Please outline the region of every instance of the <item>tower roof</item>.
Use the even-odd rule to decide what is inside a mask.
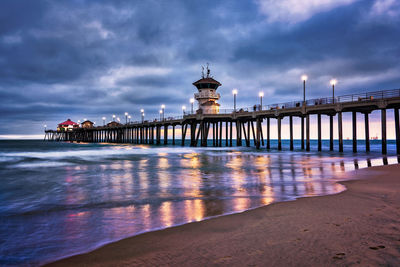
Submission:
[[[197,85],[202,84],[215,84],[219,86],[221,86],[221,83],[220,83],[214,79],[210,77],[205,77],[207,78],[203,78],[193,83],[193,85],[197,87]]]
[[[202,78],[199,80],[193,83],[193,85],[197,87],[199,89],[217,89],[220,85],[221,87],[221,83],[220,83],[213,78],[210,74],[210,70],[207,62],[206,73],[206,77],[204,73],[204,68],[202,65]]]

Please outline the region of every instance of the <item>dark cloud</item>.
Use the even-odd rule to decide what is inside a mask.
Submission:
[[[232,107],[231,89],[239,88],[238,105],[251,106],[256,102],[259,89],[266,92],[268,103],[291,101],[303,97],[299,76],[306,72],[310,78],[307,85],[307,97],[329,96],[329,81],[333,76],[339,80],[337,94],[344,94],[369,90],[389,89],[399,87],[400,51],[399,5],[395,4],[388,10],[374,10],[374,4],[379,0],[356,1],[352,4],[338,6],[312,15],[309,19],[290,24],[278,21],[270,22],[260,9],[256,1],[93,1],[76,0],[70,1],[0,1],[0,109],[1,115],[0,134],[26,134],[26,123],[32,123],[29,130],[31,134],[39,133],[45,123],[53,127],[58,122],[67,118],[77,120],[85,117],[100,121],[100,117],[129,112],[138,119],[140,108],[145,108],[147,117],[157,117],[160,103],[167,104],[167,113],[180,115],[182,104],[189,105],[188,100],[196,90],[191,83],[199,78],[201,65],[210,62],[213,75],[224,85],[220,88],[222,109]]]

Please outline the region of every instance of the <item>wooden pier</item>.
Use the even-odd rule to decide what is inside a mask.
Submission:
[[[382,153],[387,154],[387,124],[386,117],[388,109],[394,112],[397,154],[400,154],[400,132],[399,123],[400,89],[390,90],[349,95],[332,98],[324,98],[270,105],[258,107],[227,111],[219,114],[190,114],[175,118],[131,123],[120,126],[112,127],[101,126],[89,128],[79,128],[68,131],[45,130],[45,140],[60,141],[93,142],[98,143],[103,142],[164,145],[168,145],[168,133],[172,133],[172,145],[177,145],[175,131],[176,127],[180,127],[182,132],[180,145],[184,146],[186,140],[190,140],[190,146],[207,146],[210,134],[212,139],[212,146],[216,147],[227,146],[233,146],[233,134],[235,130],[236,146],[250,146],[252,138],[256,149],[263,147],[271,149],[270,134],[270,125],[271,119],[277,120],[278,150],[282,150],[282,119],[289,117],[290,150],[294,150],[293,129],[293,117],[299,117],[301,121],[301,148],[310,151],[310,116],[317,116],[318,142],[318,151],[322,151],[322,135],[321,116],[329,116],[330,150],[334,150],[333,126],[334,118],[337,117],[338,129],[338,151],[343,153],[343,113],[348,112],[352,114],[353,152],[357,152],[357,113],[364,114],[365,136],[365,151],[370,151],[369,115],[372,111],[380,110],[381,118]],[[264,133],[262,125],[266,121],[266,133]],[[161,137],[162,129],[164,133]]]

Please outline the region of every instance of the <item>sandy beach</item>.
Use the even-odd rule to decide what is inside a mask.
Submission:
[[[71,257],[49,264],[49,266],[187,266],[222,265],[239,266],[307,266],[350,265],[375,266],[379,265],[392,266],[400,266],[400,165],[392,165],[359,170],[347,173],[346,176],[359,180],[340,182],[347,187],[346,191],[336,195],[298,199],[294,201],[277,203],[238,214],[230,215],[139,235],[110,244],[89,253]]]

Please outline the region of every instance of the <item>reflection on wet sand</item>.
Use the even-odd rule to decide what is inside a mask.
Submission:
[[[97,196],[107,202],[107,206],[88,212],[80,210],[67,213],[64,220],[66,235],[78,238],[74,229],[96,226],[103,234],[113,238],[118,238],[142,232],[200,220],[209,217],[238,212],[279,201],[289,200],[299,197],[338,193],[345,188],[335,181],[344,177],[345,172],[367,167],[397,163],[400,161],[399,157],[369,158],[362,158],[348,161],[335,157],[311,157],[307,155],[293,155],[229,152],[220,153],[214,151],[210,153],[187,153],[174,156],[161,152],[155,157],[133,161],[125,159],[106,164],[97,165],[101,174],[94,179],[88,179],[85,173],[92,171],[90,165],[73,169],[69,166],[65,166],[65,179],[67,186],[65,200],[67,204],[74,204],[76,200],[88,199],[92,196],[76,189],[76,184],[93,183]]]

